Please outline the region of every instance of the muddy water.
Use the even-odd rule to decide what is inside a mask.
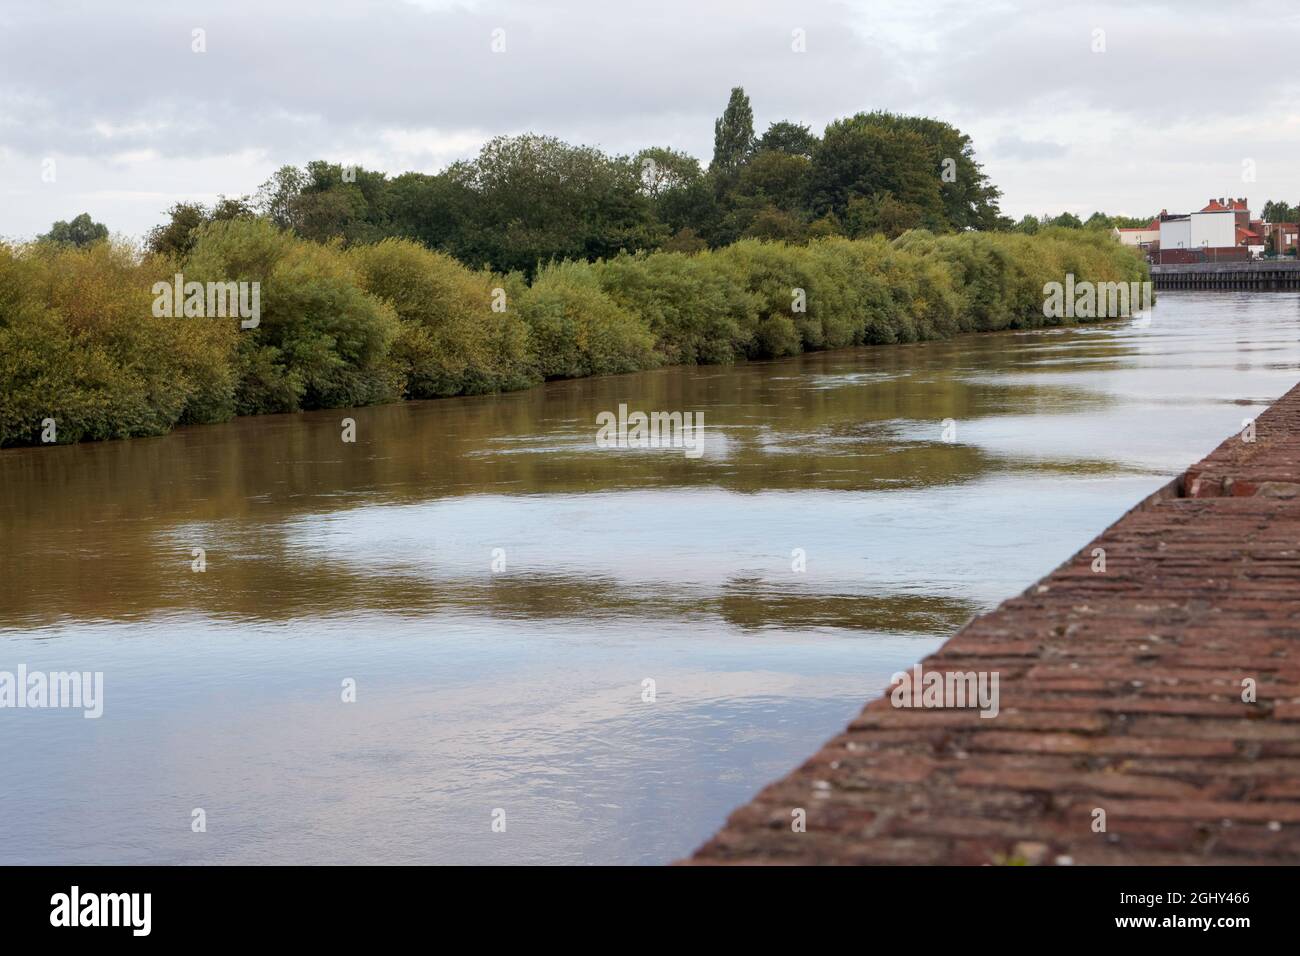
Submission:
[[[242,420],[129,442],[0,452],[0,670],[103,672],[103,716],[86,720],[78,710],[0,709],[0,863],[661,862],[686,853],[761,785],[798,763],[901,670],[934,648],[965,620],[1029,584],[1300,379],[1300,296],[1192,293],[1163,295],[1152,321],[835,352],[728,368],[689,368],[548,385],[525,393]],[[596,448],[596,416],[626,403],[630,409],[702,412],[705,452],[694,459],[680,449]],[[342,417],[356,419],[356,443],[341,442]],[[194,810],[202,809],[207,832],[193,832]]]

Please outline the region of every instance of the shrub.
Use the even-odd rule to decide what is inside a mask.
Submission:
[[[391,304],[401,322],[393,347],[393,359],[402,370],[407,397],[428,398],[460,394],[472,394],[516,388],[529,384],[528,330],[517,309],[511,309],[512,295],[488,273],[473,273],[452,258],[407,240],[390,239],[374,245],[355,247],[350,254],[366,290]],[[504,290],[497,311],[493,311],[494,287]]]
[[[39,442],[44,418],[54,418],[59,442],[161,434],[183,421],[213,421],[230,415],[228,366],[229,340],[215,329],[153,315],[150,287],[160,275],[156,261],[141,261],[134,247],[102,240],[84,247],[44,243],[19,248],[0,246],[0,413],[0,444]]]
[[[1073,273],[1077,280],[1128,282],[1148,279],[1147,265],[1102,232],[1044,228],[1037,234],[908,232],[897,238],[844,239],[826,231],[803,246],[750,239],[711,251],[620,254],[606,261],[553,263],[540,269],[530,286],[521,273],[476,272],[408,240],[390,240],[349,250],[302,240],[262,219],[237,217],[205,224],[189,233],[194,245],[183,261],[162,253],[145,257],[121,242],[0,244],[0,445],[40,442],[43,419],[54,417],[60,442],[159,434],[179,424],[221,421],[237,413],[275,412],[514,389],[548,379],[628,372],[669,363],[720,363],[850,345],[920,341],[969,331],[1040,326],[1049,320],[1042,313],[1045,285]],[[238,318],[154,317],[151,286],[179,272],[190,282],[260,282],[260,324],[241,331]]]
[[[743,355],[745,339],[732,305],[740,291],[713,268],[711,256],[660,252],[652,254],[621,255],[594,267],[602,288],[619,306],[638,316],[655,337],[655,348],[663,364],[701,364],[730,362]]]
[[[530,328],[533,359],[538,376],[545,379],[568,378],[628,372],[651,367],[657,364],[654,348],[654,335],[639,318],[619,305],[601,290],[594,268],[583,262],[552,263],[542,268],[522,298],[521,311]]]
[[[338,244],[319,244],[294,237],[262,219],[239,219],[209,223],[196,231],[194,250],[185,263],[186,281],[260,282],[260,325],[239,332],[237,406],[242,414],[363,405],[395,400],[402,393],[402,371],[390,358],[390,348],[400,329],[392,307],[363,290],[360,277]]]

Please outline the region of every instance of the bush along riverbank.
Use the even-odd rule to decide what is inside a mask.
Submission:
[[[82,249],[50,243],[0,246],[0,446],[159,435],[178,425],[217,422],[241,415],[360,405],[525,388],[552,379],[631,372],[669,364],[725,363],[848,346],[923,341],[966,332],[1060,324],[1075,320],[1044,317],[1045,287],[1069,276],[1095,283],[1148,281],[1147,265],[1105,235],[1055,229],[1034,235],[971,232],[938,236],[915,230],[894,240],[825,238],[801,246],[749,240],[702,253],[652,252],[590,262],[560,261],[540,267],[530,284],[522,275],[476,271],[411,241],[393,239],[349,249],[302,240],[260,219],[237,219],[204,225],[186,257],[142,256],[131,246],[107,240]]]

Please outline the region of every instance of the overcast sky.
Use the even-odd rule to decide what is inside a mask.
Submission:
[[[652,0],[310,0],[134,0],[117,3],[4,0],[0,5],[0,236],[27,237],[85,210],[118,233],[142,235],[174,201],[251,193],[277,166],[320,158],[390,171],[436,171],[499,133],[540,132],[618,152],[668,144],[709,160],[713,123],[735,84],[749,92],[759,132],[776,119],[798,120],[819,131],[833,118],[872,109],[928,114],[967,131],[1009,214],[1100,210],[1133,215],[1198,208],[1212,196],[1246,195],[1257,212],[1267,197],[1300,201],[1300,12],[1286,3],[1221,0],[1104,3],[918,0],[879,2]],[[205,30],[206,53],[192,52],[195,29]],[[806,53],[792,50],[795,30],[804,31]],[[505,52],[491,50],[494,30],[503,30]]]

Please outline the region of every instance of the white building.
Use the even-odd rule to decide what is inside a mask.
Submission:
[[[1202,249],[1232,248],[1237,245],[1236,236],[1235,214],[1231,209],[1221,211],[1192,213],[1189,218],[1191,222],[1191,248]]]
[[[1161,251],[1167,251],[1191,248],[1191,216],[1178,216],[1165,219],[1160,222],[1159,237]]]
[[[1160,222],[1159,235],[1160,249],[1163,254],[1180,250],[1209,252],[1218,249],[1230,249],[1237,245],[1235,213],[1229,209],[1204,212],[1194,212],[1187,216],[1168,217]]]

